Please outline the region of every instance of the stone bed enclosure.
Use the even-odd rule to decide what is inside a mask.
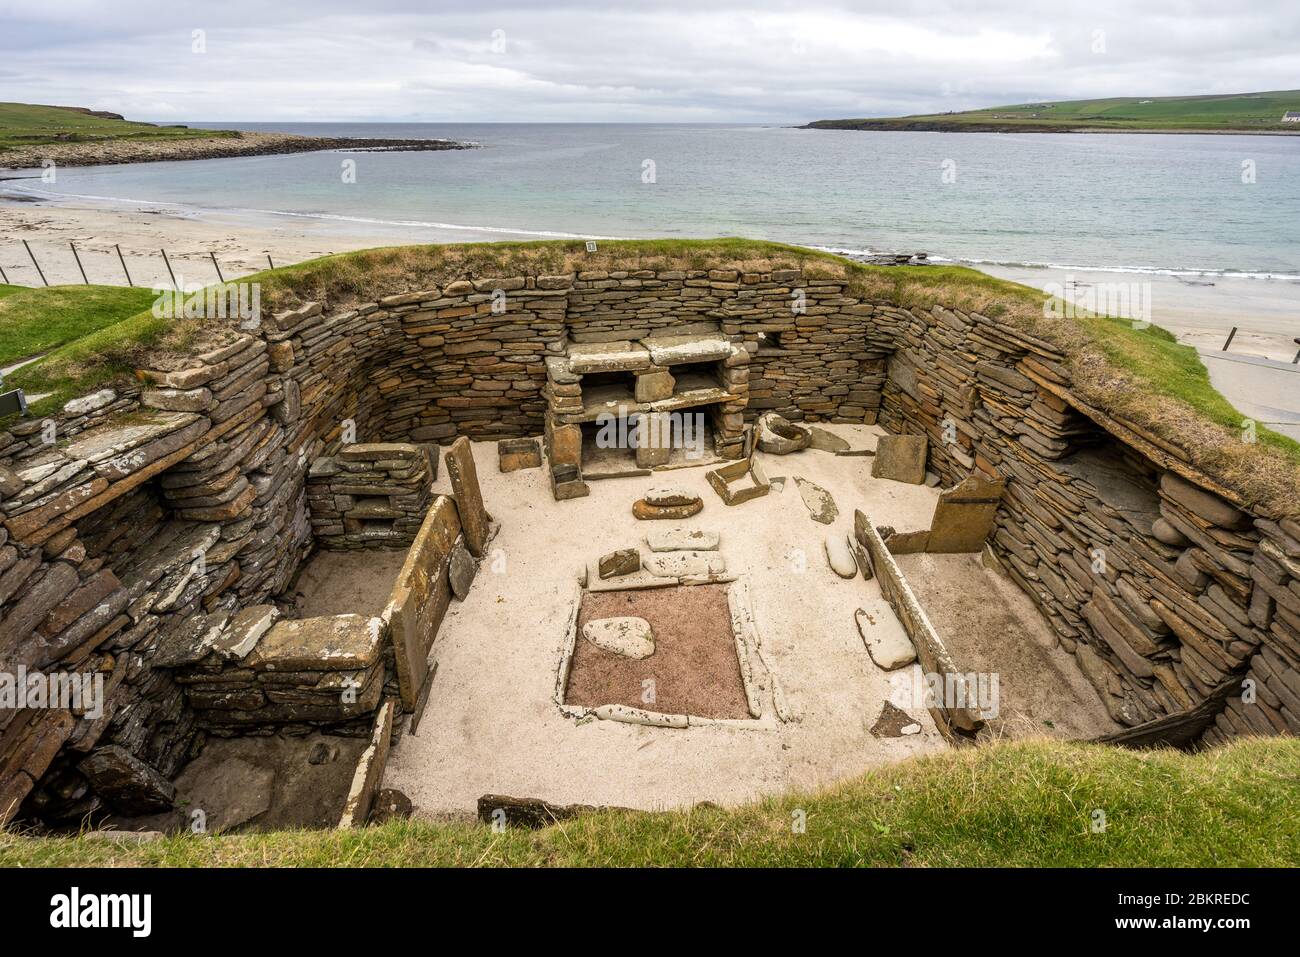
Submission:
[[[428,655],[451,597],[455,565],[483,558],[491,529],[465,441],[541,437],[556,499],[582,494],[584,394],[625,388],[641,416],[683,408],[708,410],[716,459],[743,459],[747,425],[768,410],[796,422],[866,423],[929,438],[928,466],[948,488],[982,476],[1001,493],[984,554],[1029,595],[1100,695],[1126,743],[1214,744],[1236,736],[1300,731],[1300,521],[1250,508],[1167,443],[1076,398],[1060,353],[994,319],[939,307],[927,311],[850,297],[843,282],[788,269],[752,274],[722,265],[712,270],[604,271],[466,279],[340,309],[315,303],[263,319],[258,327],[213,329],[188,355],[160,355],[137,379],[74,400],[50,418],[9,421],[0,438],[0,672],[102,674],[103,714],[33,704],[0,708],[0,816],[68,824],[95,812],[156,810],[171,780],[209,737],[321,728],[370,739],[346,819],[362,821],[388,745],[421,709]],[[300,619],[281,600],[313,549],[411,548],[384,613]],[[858,539],[877,565],[893,565],[886,552],[926,547],[878,536],[889,515],[863,516]],[[454,495],[430,492],[444,445]],[[649,448],[633,465],[651,469],[665,460]],[[627,384],[603,378],[611,352]]]

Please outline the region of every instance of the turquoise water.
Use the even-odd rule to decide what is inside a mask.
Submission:
[[[1112,134],[1045,135],[842,132],[713,125],[447,124],[224,124],[205,125],[336,135],[450,138],[478,142],[480,150],[430,153],[326,153],[59,170],[57,193],[250,211],[265,217],[308,216],[341,222],[398,223],[427,230],[430,241],[549,237],[698,237],[740,235],[856,252],[928,252],[932,258],[969,262],[1300,276],[1300,137]],[[341,162],[356,160],[356,183],[342,182]],[[1254,164],[1255,183],[1243,183],[1243,161]],[[647,160],[653,161],[654,182],[644,182]]]

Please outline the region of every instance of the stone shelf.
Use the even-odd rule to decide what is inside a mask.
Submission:
[[[680,390],[669,398],[652,402],[636,402],[631,389],[621,384],[603,385],[584,390],[583,410],[579,412],[555,414],[555,421],[564,424],[576,424],[594,422],[603,414],[626,415],[642,413],[675,411],[736,400],[739,397],[715,385],[697,386]],[[698,379],[708,379],[704,375]]]

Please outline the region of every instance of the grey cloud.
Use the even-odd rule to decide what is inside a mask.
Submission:
[[[1032,100],[1112,95],[1160,95],[1293,88],[1300,71],[1300,7],[1289,0],[1262,0],[1241,11],[1205,0],[1135,4],[1113,0],[1047,5],[1026,0],[989,0],[976,4],[937,0],[913,11],[894,3],[661,0],[653,4],[570,1],[552,4],[387,0],[366,3],[242,0],[219,4],[177,0],[163,8],[139,2],[20,4],[0,2],[0,56],[9,71],[0,98],[85,105],[147,119],[348,120],[676,120],[790,122],[832,116],[926,112]],[[205,30],[207,53],[191,53],[191,31]]]

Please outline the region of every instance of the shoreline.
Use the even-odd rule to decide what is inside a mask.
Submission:
[[[1165,128],[1126,128],[1024,125],[989,123],[949,123],[938,121],[924,121],[908,122],[884,120],[878,121],[868,120],[847,125],[818,125],[823,124],[837,124],[842,121],[817,121],[792,128],[795,129],[840,132],[919,132],[1093,134],[1198,135],[1300,136],[1300,129],[1292,130]]]
[[[439,151],[477,148],[475,144],[443,139],[329,137],[267,132],[234,131],[234,135],[201,137],[167,140],[139,140],[123,139],[58,143],[10,148],[0,152],[0,171],[39,170],[50,161],[56,166],[74,167],[290,154],[331,150],[370,151]]]
[[[81,274],[68,243],[74,243],[90,282],[125,286],[126,276],[116,248],[120,246],[133,284],[171,288],[172,282],[159,250],[164,249],[181,284],[215,282],[214,256],[227,280],[263,270],[271,263],[277,267],[332,254],[389,245],[522,240],[545,238],[609,238],[488,226],[400,223],[234,209],[209,209],[168,203],[44,197],[22,192],[6,194],[0,180],[0,231],[14,240],[0,247],[0,266],[13,284],[42,285],[21,241],[29,242],[50,284],[81,284]],[[1289,362],[1298,347],[1291,341],[1300,334],[1300,280],[1213,273],[1211,282],[1165,273],[961,261],[931,260],[937,265],[958,265],[1038,289],[1071,289],[1077,302],[1095,286],[1139,287],[1142,302],[1150,304],[1150,320],[1202,351],[1219,351],[1233,325],[1239,328],[1231,349],[1235,353]]]

